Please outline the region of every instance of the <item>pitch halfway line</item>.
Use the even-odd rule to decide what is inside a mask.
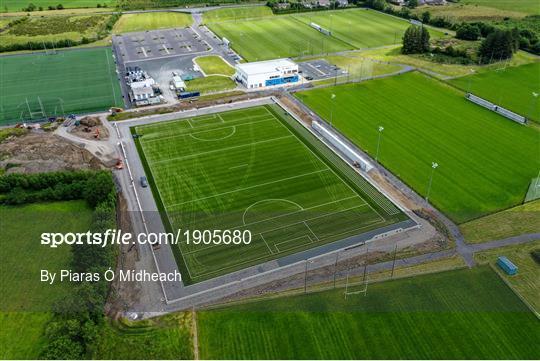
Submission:
[[[166,207],[169,208],[185,204],[192,203],[207,199],[219,197],[224,195],[233,193],[240,192],[250,189],[277,183],[289,180],[303,177],[319,173],[325,172],[329,170],[329,168],[325,168],[327,169],[323,169],[311,172],[285,178],[269,182],[257,184],[249,187],[241,188],[226,192],[196,199],[184,202],[173,204]]]

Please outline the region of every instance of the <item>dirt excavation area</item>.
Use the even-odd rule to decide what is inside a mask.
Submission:
[[[69,133],[73,134],[81,138],[89,140],[107,140],[109,137],[109,133],[107,128],[103,125],[99,117],[86,116],[76,122],[76,124],[69,129]]]
[[[30,131],[24,135],[20,136],[12,136],[7,138],[0,142],[0,174],[21,173],[31,173],[48,172],[64,170],[104,169],[105,167],[100,160],[95,157],[89,152],[52,133],[38,130],[39,131]]]

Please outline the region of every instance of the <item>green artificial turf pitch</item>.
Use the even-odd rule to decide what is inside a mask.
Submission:
[[[315,12],[297,15],[293,16],[308,25],[313,22],[331,31],[333,37],[337,38],[347,43],[356,48],[368,48],[399,43],[401,43],[404,32],[411,25],[408,21],[395,18],[382,13],[367,9],[351,9],[326,12]],[[441,37],[442,33],[429,29],[431,37]]]
[[[0,117],[0,124],[14,123],[25,120],[38,119],[66,114],[87,112],[104,110],[112,106],[124,106],[111,50],[100,48],[74,51],[63,51],[53,55],[38,54],[0,57]]]
[[[337,52],[352,49],[352,46],[334,37],[326,36],[291,16],[276,16],[268,18],[262,18],[257,20],[231,21],[208,24],[209,28],[221,38],[226,37],[231,43],[231,47],[248,61],[256,61],[287,57],[292,57]]]
[[[472,268],[373,284],[369,285],[367,294],[344,297],[343,289],[256,302],[198,313],[199,347],[202,359],[452,359],[536,359],[540,353],[540,322],[536,317],[489,267]]]
[[[524,199],[531,179],[537,175],[540,168],[540,159],[537,155],[540,148],[540,134],[537,128],[523,126],[466,100],[463,93],[443,83],[418,73],[414,72],[394,77],[355,84],[296,93],[298,97],[324,118],[329,119],[332,106],[331,95],[335,94],[333,109],[333,123],[344,134],[374,157],[377,149],[379,125],[384,127],[380,142],[379,161],[421,195],[426,196],[433,162],[440,164],[434,173],[429,201],[455,221],[459,223],[520,204]]]
[[[466,91],[486,99],[521,115],[533,121],[540,122],[540,62],[516,67],[507,67],[501,66],[501,69],[458,78],[451,80],[450,83]],[[537,94],[536,98],[533,94]]]
[[[178,258],[180,267],[189,274],[188,282],[196,282],[345,238],[404,220],[406,216],[322,144],[292,119],[286,120],[281,107],[265,106],[202,116],[184,120],[139,126],[131,130],[141,135],[137,140],[140,154],[146,166],[156,200],[167,215],[165,221],[171,229],[207,230],[248,229],[252,234],[252,243],[248,245],[195,245],[180,241]]]

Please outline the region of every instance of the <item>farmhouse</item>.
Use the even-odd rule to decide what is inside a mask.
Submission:
[[[236,67],[235,79],[249,89],[280,85],[291,83],[299,82],[298,69],[298,65],[289,59],[277,59],[274,60],[237,64]]]

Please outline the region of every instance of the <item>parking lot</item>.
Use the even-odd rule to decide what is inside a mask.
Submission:
[[[190,28],[180,28],[178,29],[171,29],[129,33],[113,36],[113,43],[118,52],[118,55],[121,56],[124,64],[131,62],[156,59],[200,53],[211,50],[210,46],[206,41],[202,39]]]
[[[336,66],[331,64],[325,60],[320,59],[318,60],[312,60],[298,63],[300,71],[301,71],[304,78],[308,80],[317,80],[329,78],[341,75],[346,74],[346,71],[341,69]]]

